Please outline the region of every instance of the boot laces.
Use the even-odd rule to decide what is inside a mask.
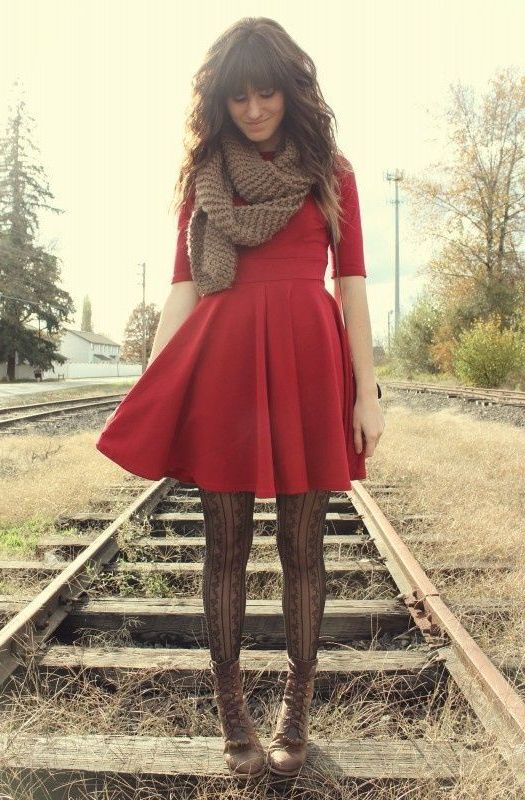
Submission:
[[[244,729],[246,726],[243,716],[241,703],[243,702],[234,689],[226,691],[223,706],[225,715],[232,726],[240,727]]]
[[[234,728],[239,728],[246,732],[249,728],[244,712],[244,699],[240,687],[236,685],[235,676],[230,671],[217,676],[219,690],[217,693],[217,701],[222,710],[227,722]]]
[[[306,720],[306,707],[309,696],[310,685],[307,677],[299,678],[295,673],[291,673],[288,678],[284,694],[284,699],[286,707],[286,714],[284,720],[284,730],[287,734],[292,726],[296,727],[301,735],[304,735]]]

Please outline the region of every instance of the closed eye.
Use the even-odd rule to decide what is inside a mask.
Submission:
[[[272,89],[268,89],[266,90],[262,90],[258,93],[263,97],[268,98],[272,96],[276,90]],[[238,95],[232,98],[236,102],[242,102],[246,99],[246,95]]]

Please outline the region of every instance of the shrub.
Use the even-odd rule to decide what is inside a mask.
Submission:
[[[525,337],[522,330],[502,327],[501,318],[498,314],[493,314],[486,319],[478,319],[471,327],[460,335],[453,357],[453,368],[456,375],[462,382],[483,387],[498,387],[514,373],[522,369],[525,358]]]

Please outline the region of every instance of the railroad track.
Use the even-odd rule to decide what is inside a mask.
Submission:
[[[125,395],[120,394],[83,398],[76,398],[65,400],[56,400],[9,407],[0,407],[0,429],[20,425],[25,425],[54,417],[62,417],[90,410],[99,410],[104,411],[113,408],[122,400]]]
[[[173,689],[195,696],[212,692],[204,614],[201,596],[125,596],[100,593],[100,585],[124,577],[160,576],[174,582],[201,576],[205,543],[202,510],[197,489],[166,479],[130,491],[126,508],[116,516],[103,509],[59,519],[61,527],[77,530],[41,540],[35,561],[0,563],[0,572],[20,581],[23,575],[42,577],[47,583],[34,598],[0,596],[0,682],[5,699],[15,678],[33,667],[40,679],[82,675],[82,679],[109,687],[123,676],[142,685],[152,680],[167,702]],[[496,564],[419,563],[359,480],[350,492],[332,493],[326,521],[325,559],[328,581],[346,576],[364,583],[363,599],[337,599],[328,593],[321,632],[316,694],[360,680],[365,687],[388,682],[393,702],[410,704],[417,696],[446,695],[452,686],[459,690],[520,787],[525,787],[525,704],[501,672],[482,651],[454,613],[461,610],[446,602],[429,577],[433,571],[492,570]],[[0,736],[0,761],[5,775],[25,770],[51,780],[112,776],[122,780],[153,778],[233,781],[223,761],[221,736],[95,734],[33,734],[26,727]],[[466,742],[420,738],[318,739],[311,734],[307,763],[300,774],[316,778],[328,774],[340,780],[453,782],[473,765],[476,753]],[[246,679],[256,690],[285,678],[286,646],[281,601],[252,598],[249,590],[240,660]],[[254,519],[256,527],[248,570],[248,582],[262,586],[281,569],[275,558],[275,513],[273,500],[256,500]],[[130,625],[131,643],[125,646],[83,645],[82,631],[112,635],[124,625]],[[473,598],[468,612],[487,614],[503,612],[507,604]],[[371,600],[369,587],[375,580],[390,586],[390,596]],[[121,535],[133,522],[136,531],[123,552]],[[512,569],[511,564],[497,564],[499,569]],[[390,647],[376,647],[385,638]],[[352,645],[367,642],[366,650]]]
[[[509,390],[472,387],[450,387],[438,385],[431,383],[423,383],[408,381],[396,381],[386,380],[381,382],[382,386],[418,394],[434,394],[444,396],[448,398],[458,398],[465,401],[485,406],[498,405],[507,405],[521,408],[525,408],[525,392]]]

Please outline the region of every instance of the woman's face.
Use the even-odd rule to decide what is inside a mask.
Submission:
[[[253,142],[267,149],[276,147],[280,136],[279,127],[285,112],[284,96],[282,91],[270,88],[256,90],[250,87],[245,93],[227,98],[227,107],[233,123]]]

